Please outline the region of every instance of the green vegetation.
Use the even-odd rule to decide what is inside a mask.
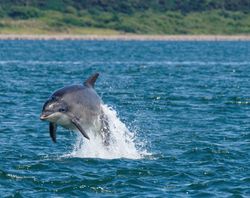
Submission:
[[[123,33],[146,34],[242,34],[250,34],[250,0],[125,0],[52,0],[0,0],[0,33],[49,34],[59,33],[80,34],[119,34]]]

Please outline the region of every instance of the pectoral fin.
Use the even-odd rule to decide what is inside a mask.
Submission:
[[[56,143],[56,133],[57,125],[55,123],[51,123],[50,121],[49,126],[50,137],[51,137],[53,142]]]
[[[75,118],[74,118],[71,120],[72,122],[76,127],[82,134],[85,138],[90,139],[86,132],[84,130],[79,123],[79,121]]]

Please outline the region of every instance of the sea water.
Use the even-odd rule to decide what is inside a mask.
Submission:
[[[0,144],[0,197],[231,197],[250,197],[250,47],[250,42],[180,42],[120,41],[0,41]],[[112,141],[108,148],[102,145],[101,141],[93,136],[90,141],[83,138],[80,133],[70,132],[60,127],[57,130],[57,144],[53,143],[49,136],[48,123],[38,120],[43,104],[53,91],[69,84],[80,84],[95,71],[101,73],[95,87],[103,102],[103,108],[108,117],[111,129]]]

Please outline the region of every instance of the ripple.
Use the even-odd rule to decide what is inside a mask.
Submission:
[[[219,197],[248,197],[250,193],[249,188],[249,162],[250,122],[249,99],[250,59],[249,54],[250,42],[134,42],[40,41],[1,41],[0,64],[1,75],[0,86],[0,141],[1,145],[0,158],[0,180],[1,186],[0,197],[81,197]],[[105,150],[96,142],[86,145],[76,133],[71,133],[58,126],[58,141],[55,145],[50,141],[48,124],[40,121],[39,116],[43,103],[51,92],[63,86],[82,82],[85,77],[97,71],[101,74],[96,85],[96,90],[108,106],[113,106],[111,123],[116,126],[115,135],[117,144],[110,150]],[[129,133],[128,138],[122,135]]]

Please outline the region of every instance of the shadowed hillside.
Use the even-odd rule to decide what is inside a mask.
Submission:
[[[47,0],[13,0],[7,1],[0,0],[0,33],[30,33],[35,34],[52,33],[89,34],[118,34],[123,33],[146,34],[242,34],[250,34],[250,0],[187,0],[183,1],[179,0],[123,0],[119,1],[113,0],[55,0],[51,1]]]

